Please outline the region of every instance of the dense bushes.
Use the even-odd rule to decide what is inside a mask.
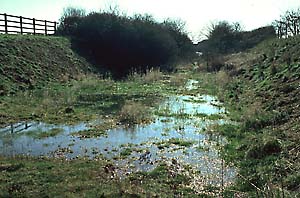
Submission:
[[[95,61],[99,65],[108,69],[116,77],[121,77],[128,74],[132,70],[144,71],[153,67],[159,67],[163,69],[172,69],[170,65],[181,58],[186,58],[188,54],[192,49],[192,44],[190,40],[177,22],[171,21],[166,21],[162,23],[155,22],[151,16],[145,15],[138,15],[131,17],[120,15],[115,12],[96,12],[81,16],[68,16],[64,18],[65,23],[69,20],[72,24],[61,23],[60,34],[72,36],[74,44],[80,47],[83,52]]]

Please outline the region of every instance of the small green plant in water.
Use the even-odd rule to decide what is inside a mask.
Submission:
[[[77,136],[79,136],[81,138],[93,138],[101,136],[105,136],[107,134],[106,131],[101,130],[97,129],[89,129],[87,130],[83,130],[78,132],[72,133],[72,135]]]
[[[172,144],[175,145],[182,147],[189,147],[193,145],[194,143],[194,141],[185,140],[180,138],[172,138],[170,139],[165,141],[157,142],[155,143],[159,149],[169,148]]]
[[[127,148],[123,149],[120,153],[121,156],[124,157],[131,155],[132,151],[132,148]]]
[[[54,137],[59,134],[63,132],[63,129],[58,128],[54,128],[50,130],[45,132],[41,131],[31,131],[27,133],[27,135],[33,137],[35,139],[43,139],[45,138]]]

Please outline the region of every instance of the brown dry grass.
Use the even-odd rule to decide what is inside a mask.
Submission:
[[[216,79],[215,77],[216,83],[217,85],[223,88],[227,86],[231,81],[232,79],[228,73],[222,70],[216,73]]]
[[[164,78],[164,76],[163,72],[159,71],[161,70],[157,68],[152,68],[148,70],[143,74],[138,72],[133,72],[129,75],[127,79],[131,81],[147,83],[152,83],[160,80]]]
[[[163,80],[163,76],[164,76],[162,72],[158,69],[151,68],[151,69],[146,72],[147,73],[143,75],[141,80],[144,82],[149,83],[150,83],[161,80],[162,78]]]
[[[149,114],[150,116],[149,109],[149,108],[143,104],[139,102],[130,101],[126,101],[119,113],[119,115],[118,120],[123,124],[131,125],[133,124],[137,124],[146,123],[150,121]]]

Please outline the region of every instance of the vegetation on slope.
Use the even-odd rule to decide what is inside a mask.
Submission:
[[[233,120],[239,122],[238,126],[230,125],[221,126],[216,130],[230,139],[230,143],[227,147],[225,154],[226,158],[236,164],[240,169],[240,179],[237,183],[238,190],[243,191],[253,192],[253,196],[260,194],[264,196],[292,196],[299,193],[300,171],[300,163],[299,159],[300,147],[300,140],[299,136],[300,126],[300,60],[299,47],[300,37],[296,36],[285,39],[276,39],[265,41],[253,49],[247,52],[230,55],[224,58],[225,62],[222,64],[221,71],[216,73],[214,79],[209,82],[219,85],[220,98],[226,102],[229,106],[230,114]]]
[[[276,36],[275,29],[271,26],[262,27],[251,31],[242,31],[240,23],[230,23],[226,21],[221,21],[209,27],[209,33],[208,31],[207,39],[200,42],[196,45],[196,50],[202,52],[206,56],[210,58],[215,58],[215,56],[222,54],[227,54],[234,53],[246,50],[252,48],[261,42],[267,39],[273,38]]]
[[[71,44],[68,39],[61,37],[50,37],[26,35],[8,35],[0,34],[0,95],[12,94],[20,90],[32,89],[37,88],[41,88],[50,82],[57,81],[65,82],[71,79],[80,78],[81,75],[89,71],[91,67],[86,61],[71,50]]]

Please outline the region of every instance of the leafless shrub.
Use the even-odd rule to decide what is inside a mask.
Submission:
[[[280,20],[277,20],[273,22],[273,25],[276,30],[278,38],[285,38],[291,36],[299,35],[300,33],[300,8],[296,9],[298,10],[289,10],[285,12],[286,13],[282,15]]]
[[[231,78],[227,72],[222,70],[223,71],[218,71],[220,72],[216,73],[216,82],[219,86],[224,88],[226,86],[231,82]]]
[[[209,60],[208,58],[207,65],[207,71],[210,72],[216,72],[221,70],[221,68],[225,66],[225,61],[223,56],[212,56]]]

